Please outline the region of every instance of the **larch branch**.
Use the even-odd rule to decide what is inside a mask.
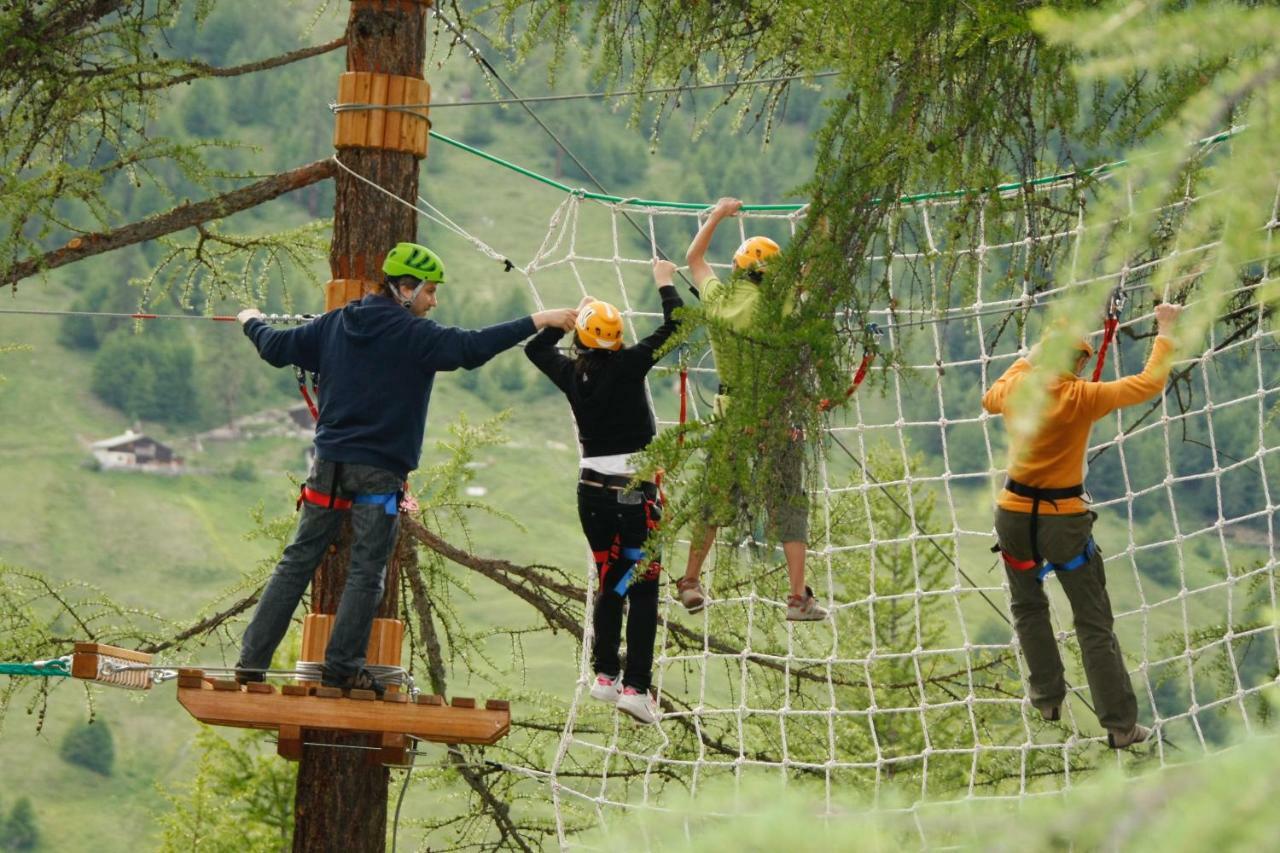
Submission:
[[[289,52],[265,59],[230,67],[216,67],[195,60],[184,64],[193,70],[167,79],[148,82],[139,87],[138,91],[152,91],[177,85],[198,79],[233,77],[278,67],[330,52],[346,45],[346,37],[342,36],[329,42]]]
[[[161,214],[105,232],[76,237],[60,248],[22,260],[0,271],[0,286],[12,285],[38,272],[50,270],[100,254],[170,234],[206,222],[223,218],[258,205],[287,193],[332,177],[337,167],[330,157],[298,168],[278,174],[210,199],[192,204],[186,202]]]

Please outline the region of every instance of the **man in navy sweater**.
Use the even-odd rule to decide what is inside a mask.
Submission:
[[[301,516],[294,535],[266,585],[243,639],[236,677],[242,682],[261,680],[306,588],[349,511],[354,533],[350,566],[325,656],[322,684],[383,692],[383,686],[364,669],[365,653],[375,613],[382,597],[386,564],[395,545],[400,497],[406,475],[418,466],[432,387],[436,372],[475,368],[543,328],[573,329],[576,313],[573,309],[549,310],[474,331],[440,325],[424,317],[437,303],[437,287],[445,282],[443,263],[429,248],[411,243],[399,243],[385,256],[383,289],[296,328],[271,329],[257,309],[246,309],[237,316],[262,358],[276,367],[291,365],[319,374],[324,380],[315,437],[316,458],[300,499]]]

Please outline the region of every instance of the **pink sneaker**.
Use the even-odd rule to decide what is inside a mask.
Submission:
[[[619,710],[629,715],[642,724],[652,724],[657,723],[660,717],[660,712],[656,701],[648,691],[642,693],[631,687],[625,687],[616,701]]]
[[[590,690],[590,694],[593,699],[610,704],[617,703],[622,684],[619,679],[601,673],[597,673],[593,684]]]

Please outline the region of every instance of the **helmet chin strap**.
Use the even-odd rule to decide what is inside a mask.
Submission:
[[[426,280],[421,280],[410,296],[402,298],[401,301],[402,306],[407,310],[411,310],[414,303],[420,293],[427,284]]]

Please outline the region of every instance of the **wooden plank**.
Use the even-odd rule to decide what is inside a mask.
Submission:
[[[401,120],[395,136],[387,136],[387,147],[401,151],[413,152],[413,141],[417,136],[417,112],[411,113],[399,113]],[[401,77],[401,99],[398,104],[417,104],[417,79],[412,77]]]
[[[369,124],[367,135],[367,143],[376,147],[385,147],[383,141],[391,120],[386,109],[375,109],[368,112]],[[389,95],[388,89],[392,75],[376,73],[370,76],[370,84],[369,99],[366,103],[383,105],[387,104]],[[398,117],[399,113],[393,114]]]
[[[202,678],[204,674],[203,670],[194,668],[178,668],[178,674],[179,678],[187,677]]]
[[[351,689],[348,693],[349,698],[360,701],[373,701],[377,699],[377,695],[373,690],[355,689]]]
[[[408,741],[406,735],[395,733],[383,733],[380,737],[380,748],[378,752],[371,752],[367,753],[370,760],[382,765],[407,765],[407,754]]]
[[[486,710],[509,711],[510,707],[510,701],[491,699],[486,701],[485,706]]]
[[[400,703],[401,704],[409,702],[409,697],[406,693],[387,691],[382,698],[384,702]]]
[[[152,655],[134,650],[103,644],[96,643],[76,642],[74,646],[74,653],[105,655],[136,663],[150,665],[152,661]]]
[[[351,110],[353,124],[351,136],[354,144],[360,147],[371,147],[372,141],[369,137],[370,111],[367,109]],[[353,103],[360,104],[369,104],[373,72],[347,72],[354,75],[355,79],[354,84]]]
[[[214,691],[240,692],[241,686],[235,679],[212,679],[210,682]]]
[[[297,761],[301,760],[303,747],[301,728],[295,725],[282,725],[279,729],[277,744],[278,755],[288,760]]]
[[[404,123],[404,115],[401,111],[379,110],[374,114],[382,120],[378,125],[378,132],[374,133],[374,129],[370,128],[369,135],[370,145],[384,149],[394,149]],[[377,104],[404,104],[404,78],[396,74],[377,74],[381,85],[381,100]]]
[[[184,676],[180,675],[177,680],[178,686],[182,688],[197,689],[202,689],[205,680],[201,677]]]
[[[335,150],[351,146],[352,120],[354,113],[346,112],[338,112],[335,117],[334,144]],[[343,73],[339,79],[339,89],[337,101],[340,104],[354,102],[354,76],[350,73]]]
[[[343,698],[343,693],[342,688],[321,686],[314,688],[314,695],[319,698],[328,699]]]
[[[423,705],[439,706],[444,704],[444,698],[441,696],[433,694],[424,694],[418,696],[417,703]]]
[[[302,645],[298,660],[320,662],[324,661],[325,651],[332,628],[334,616],[330,614],[307,614],[303,620]],[[342,301],[332,307],[341,307],[349,301],[348,279],[339,279],[328,283],[340,292],[335,296]],[[327,299],[326,310],[331,310]]]
[[[415,136],[413,142],[413,150],[416,155],[421,158],[426,156],[429,140],[429,131],[430,127],[429,108],[424,108],[421,112],[423,118],[414,122],[415,130]],[[418,87],[419,91],[415,103],[430,104],[431,86],[426,80],[421,80]]]
[[[285,726],[338,731],[403,734],[434,742],[491,745],[507,735],[510,727],[510,711],[459,708],[442,704],[435,705],[360,701],[347,698],[324,699],[305,697],[178,688],[178,701],[196,718],[208,724],[253,728],[278,729]]]
[[[103,658],[109,658],[127,664],[151,665],[152,655],[105,644],[82,642],[76,642],[72,656],[71,675],[76,678],[110,684],[117,686],[146,689],[151,686],[150,678],[143,671],[126,671],[111,675],[100,675],[99,670]]]
[[[464,697],[454,697],[451,702],[453,707],[472,709],[476,707],[476,701],[474,698]]]
[[[251,693],[261,693],[266,694],[273,693],[275,689],[273,686],[264,682],[250,682],[245,685],[247,691]]]
[[[380,618],[374,620],[366,655],[367,664],[386,666],[401,666],[404,627],[402,620]]]
[[[309,686],[302,684],[288,684],[281,687],[281,694],[287,696],[308,696],[310,692]]]
[[[99,657],[93,653],[76,651],[72,657],[71,675],[76,678],[90,680],[97,680]]]

